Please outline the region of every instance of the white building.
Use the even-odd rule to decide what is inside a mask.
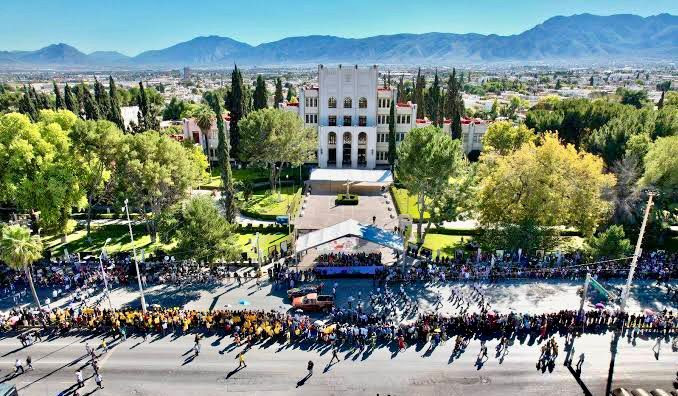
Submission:
[[[318,68],[318,87],[304,87],[299,90],[299,103],[285,103],[281,105],[283,109],[296,112],[308,126],[315,127],[318,132],[318,149],[317,154],[318,164],[321,168],[334,167],[373,169],[380,166],[388,166],[388,127],[391,101],[398,96],[395,88],[379,88],[379,73],[376,66],[361,69],[357,66],[343,67],[325,67],[321,64]],[[418,105],[409,103],[396,103],[396,141],[400,142],[408,131],[417,125],[416,114]]]
[[[191,139],[195,144],[199,144],[201,146],[211,162],[217,162],[218,160],[217,152],[218,144],[218,132],[217,123],[213,121],[211,128],[207,134],[207,140],[201,131],[194,118],[186,118],[182,120],[183,128],[183,140]],[[230,116],[226,115],[223,115],[225,131],[230,127]]]

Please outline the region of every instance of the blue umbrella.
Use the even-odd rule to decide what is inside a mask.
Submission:
[[[244,300],[240,300],[239,303],[239,304],[243,305],[247,306],[245,305],[250,305],[250,302],[246,300],[242,299]]]

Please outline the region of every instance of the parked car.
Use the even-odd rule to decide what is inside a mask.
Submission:
[[[310,293],[319,293],[322,286],[313,284],[309,284],[307,285],[303,285],[299,287],[290,289],[287,292],[289,298],[294,299],[295,297],[304,296]]]
[[[306,311],[317,311],[328,312],[334,305],[334,300],[333,296],[329,295],[319,295],[316,293],[311,293],[304,296],[300,296],[293,299],[292,307]]]

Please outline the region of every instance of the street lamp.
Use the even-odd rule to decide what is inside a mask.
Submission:
[[[103,255],[105,254],[105,250],[106,246],[111,240],[111,238],[107,238],[101,250],[101,252],[99,256],[100,266],[101,271],[104,285],[105,287],[105,293],[106,293],[109,304],[109,309],[113,310],[112,309],[112,305],[110,297],[110,293],[107,282],[106,276],[103,265]]]
[[[139,269],[136,251],[131,224],[128,206],[128,199],[125,199],[124,201],[126,212],[129,231],[132,245],[133,249],[134,259],[135,264],[138,283],[142,308],[142,311],[145,315],[146,311],[146,306],[142,284]]]

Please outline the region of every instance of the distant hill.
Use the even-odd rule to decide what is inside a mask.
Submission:
[[[570,16],[556,16],[520,34],[507,36],[472,34],[435,33],[386,35],[355,39],[318,35],[287,38],[254,46],[225,37],[214,36],[200,37],[159,50],[146,51],[134,57],[128,57],[116,52],[95,52],[87,55],[66,44],[54,44],[36,51],[0,51],[0,67],[10,68],[29,67],[179,67],[183,66],[228,67],[232,64],[266,66],[326,63],[437,64],[503,62],[530,62],[534,61],[553,62],[678,61],[678,16],[663,14],[646,17],[625,14],[608,16],[581,14]]]

